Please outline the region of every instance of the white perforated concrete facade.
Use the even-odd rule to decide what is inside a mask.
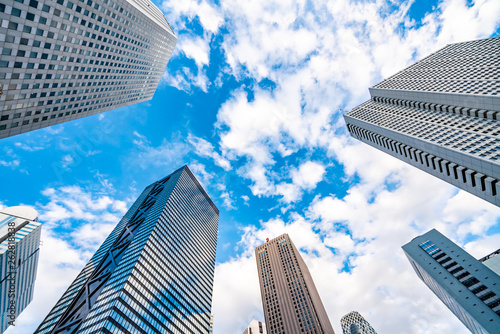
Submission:
[[[486,39],[449,45],[393,76],[370,88],[371,99],[344,115],[347,127],[352,136],[362,141],[492,203],[500,207],[500,37]]]
[[[0,138],[3,138],[148,100],[152,98],[174,48],[177,39],[161,11],[148,0],[5,0],[0,3],[0,91]]]
[[[411,264],[418,276],[455,315],[473,334],[484,334],[499,333],[500,325],[500,277],[492,270],[469,254],[439,232],[434,229],[417,237],[402,247]]]
[[[341,326],[344,334],[376,334],[376,332],[370,324],[357,312],[353,311],[342,317],[341,322]]]

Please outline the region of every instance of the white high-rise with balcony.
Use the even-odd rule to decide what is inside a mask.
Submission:
[[[500,37],[485,39],[448,45],[436,52],[370,88],[371,99],[355,108],[344,116],[348,129],[352,136],[395,157],[500,207]]]

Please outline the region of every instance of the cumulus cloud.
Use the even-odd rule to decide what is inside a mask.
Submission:
[[[498,208],[377,150],[350,138],[344,128],[341,108],[349,109],[368,98],[368,87],[449,43],[490,36],[499,25],[500,3],[493,1],[477,1],[472,5],[461,1],[440,1],[434,10],[417,22],[407,15],[413,2],[387,3],[383,1],[364,2],[354,1],[262,1],[220,1],[220,9],[231,28],[222,45],[233,77],[274,82],[271,89],[254,86],[250,95],[247,90],[236,90],[218,111],[216,127],[220,138],[220,149],[231,162],[240,164],[239,175],[252,181],[252,194],[258,196],[281,196],[281,201],[290,202],[300,199],[298,185],[313,187],[324,178],[325,169],[309,174],[299,173],[303,160],[298,158],[304,150],[325,155],[343,167],[342,181],[351,184],[344,197],[318,195],[303,214],[289,214],[289,218],[277,218],[261,223],[261,227],[244,227],[240,245],[244,250],[241,256],[218,265],[216,280],[218,294],[214,302],[215,332],[239,333],[243,328],[236,319],[261,312],[260,295],[231,304],[235,312],[228,309],[225,301],[231,298],[221,287],[228,283],[226,277],[236,277],[244,283],[239,291],[231,291],[231,295],[245,293],[245,287],[256,288],[258,277],[244,277],[238,273],[250,271],[241,266],[255,266],[252,249],[267,238],[288,232],[303,253],[335,329],[340,332],[339,319],[352,310],[360,311],[380,333],[465,333],[465,328],[416,276],[400,248],[414,237],[434,227],[481,256],[496,249],[497,234],[485,236],[499,221],[500,213]],[[309,180],[293,177],[294,173],[319,176]]]
[[[242,255],[232,260],[218,265],[216,272],[217,297],[214,301],[213,309],[215,314],[224,314],[224,319],[215,319],[215,331],[227,333],[240,333],[240,319],[259,313],[262,309],[256,271],[250,277],[246,274],[256,269],[253,249],[267,239],[288,233],[301,253],[310,270],[335,330],[340,332],[340,317],[355,309],[365,316],[377,331],[389,333],[467,333],[466,329],[417,277],[401,249],[403,245],[416,236],[436,227],[463,246],[456,229],[480,221],[485,213],[485,207],[470,208],[463,220],[440,218],[439,214],[455,201],[457,196],[473,199],[472,195],[461,192],[454,196],[454,189],[440,181],[413,168],[403,168],[397,178],[404,180],[414,178],[413,182],[404,183],[396,189],[378,189],[375,184],[369,192],[364,184],[351,188],[349,195],[340,200],[332,196],[318,197],[303,215],[296,213],[291,214],[289,219],[276,218],[262,223],[260,228],[253,226],[245,227],[239,245],[244,248]],[[497,249],[499,233],[489,237],[471,231],[476,240],[466,245],[478,257],[486,255]],[[500,222],[500,209],[491,205],[487,209],[492,226]],[[234,276],[242,284],[226,292],[223,288]],[[230,303],[232,310],[227,306],[231,296],[245,294],[245,300],[239,303]],[[432,187],[434,196],[428,197],[428,187]],[[370,202],[366,195],[371,193],[376,194]],[[248,290],[253,291],[256,295],[248,296]],[[412,192],[413,196],[409,197],[408,192]]]
[[[253,181],[252,193],[273,195],[269,182],[280,182],[269,177],[269,171],[279,158],[293,157],[301,148],[316,149],[333,148],[332,142],[342,135],[341,107],[351,108],[368,97],[368,87],[448,43],[488,36],[498,27],[498,18],[490,13],[500,11],[500,5],[494,1],[480,1],[471,6],[464,1],[443,1],[418,24],[408,16],[412,2],[398,2],[396,7],[382,1],[369,2],[341,1],[317,1],[313,3],[300,1],[261,1],[222,1],[218,9],[226,17],[226,25],[231,27],[229,34],[225,35],[222,47],[232,74],[237,78],[251,78],[256,81],[271,80],[276,85],[272,91],[254,86],[251,97],[244,91],[235,91],[219,110],[217,126],[222,150],[230,160],[246,160],[245,166],[240,169],[242,175]],[[349,154],[352,141],[344,138],[337,147],[337,155]],[[465,34],[453,33],[459,25],[469,31]],[[465,17],[470,21],[471,29],[463,23]],[[283,191],[290,192],[290,186],[282,184]]]
[[[223,157],[217,152],[215,150],[212,144],[206,140],[202,138],[197,137],[189,133],[188,137],[188,141],[192,144],[195,149],[196,154],[202,157],[207,157],[213,159],[214,163],[221,167],[225,170],[229,170],[231,168],[230,163],[227,159]]]

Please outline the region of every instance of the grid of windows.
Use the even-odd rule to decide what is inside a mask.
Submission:
[[[352,136],[384,151],[408,163],[463,189],[465,188],[469,191],[484,199],[494,203],[500,198],[500,180],[480,173],[476,170],[469,168],[463,166],[421,150],[365,129],[351,124],[346,124]]]
[[[353,311],[342,317],[341,322],[341,326],[344,334],[376,334],[376,332],[370,324],[357,312]]]
[[[210,321],[218,219],[218,210],[188,168],[184,167],[147,188],[132,207],[106,242],[109,246],[99,251],[101,264],[92,265],[89,273],[82,276],[88,277],[83,283],[74,284],[67,291],[78,289],[78,295],[66,293],[63,297],[64,303],[59,302],[35,333],[51,333],[66,329],[83,334],[99,332],[174,333],[208,333]],[[90,306],[86,313],[77,310],[81,307],[80,297],[88,290],[95,291],[95,297],[90,296]],[[73,326],[79,313],[82,320],[77,328]],[[96,281],[101,284],[97,289],[92,290]]]
[[[354,137],[360,139],[440,178],[480,197],[500,207],[500,189],[498,183],[500,179],[500,93],[500,37],[449,45],[376,85],[370,88],[371,99],[344,115],[348,129]]]
[[[473,118],[463,115],[436,110],[428,110],[420,107],[404,106],[368,101],[352,110],[349,116],[368,123],[402,133],[432,143],[475,156],[481,159],[500,162],[500,125],[494,113],[495,119]]]
[[[485,39],[462,43],[452,44],[445,47],[404,70],[377,84],[374,88],[419,91],[445,92],[467,94],[478,94],[495,96],[500,94],[499,78],[500,70],[500,38]]]
[[[147,0],[136,1],[110,0],[47,0],[43,1],[29,0],[20,1],[8,0],[6,4],[0,6],[0,34],[6,37],[0,43],[2,54],[0,65],[0,105],[0,138],[5,137],[147,100],[152,98],[176,42],[176,38],[166,20],[155,6]]]
[[[313,334],[328,333],[334,333],[332,329],[306,266],[295,248],[288,235],[284,234],[256,248],[256,256],[267,330],[269,334],[296,332]]]

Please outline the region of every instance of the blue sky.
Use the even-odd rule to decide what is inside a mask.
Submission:
[[[34,300],[7,334],[32,332],[145,186],[188,163],[220,210],[217,264],[214,292],[215,334],[241,333],[254,316],[263,320],[253,248],[268,238],[288,232],[308,264],[335,330],[340,332],[339,319],[353,309],[362,313],[380,333],[466,333],[466,329],[417,278],[399,247],[434,226],[478,257],[497,249],[500,242],[500,209],[348,137],[341,114],[369,98],[368,87],[449,43],[499,35],[500,2],[494,0],[468,1],[277,1],[271,0],[239,1],[171,0],[156,3],[164,12],[178,37],[178,43],[155,95],[151,101],[2,140],[0,146],[1,206],[30,205],[37,209],[44,224],[39,269]]]

